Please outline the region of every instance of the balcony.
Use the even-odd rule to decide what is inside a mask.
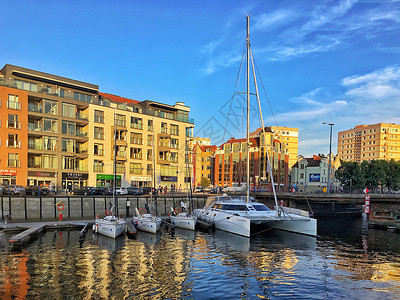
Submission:
[[[88,115],[84,113],[83,113],[80,112],[76,113],[76,118],[81,120],[85,120],[88,121]]]
[[[43,145],[41,140],[40,143],[37,143],[34,141],[29,140],[28,143],[28,149],[33,150],[41,150],[39,151],[43,150]]]
[[[42,126],[41,124],[29,123],[28,124],[28,130],[31,131],[42,132]]]
[[[20,160],[7,159],[7,166],[10,167],[20,168],[21,162]]]
[[[7,124],[7,128],[14,129],[21,129],[21,122],[14,121],[8,120]]]
[[[29,104],[28,102],[28,111],[32,112],[41,113],[43,112],[43,109],[41,104],[39,103],[34,103],[30,102]]]
[[[7,139],[6,142],[8,148],[19,148],[17,149],[21,148],[21,141],[15,140],[11,140]]]
[[[78,137],[87,137],[88,133],[85,131],[83,131],[77,130],[75,135]]]

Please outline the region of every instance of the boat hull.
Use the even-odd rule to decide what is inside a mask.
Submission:
[[[161,227],[161,222],[162,222],[160,218],[156,218],[152,216],[150,217],[145,217],[139,216],[141,217],[134,217],[132,221],[136,228],[139,230],[155,234]]]
[[[195,230],[195,228],[197,221],[197,217],[193,216],[182,216],[176,215],[178,216],[170,216],[170,220],[171,224],[177,227],[190,230]]]
[[[110,237],[115,239],[117,237],[123,233],[126,227],[126,221],[121,219],[96,219],[96,220],[95,224],[97,233]]]

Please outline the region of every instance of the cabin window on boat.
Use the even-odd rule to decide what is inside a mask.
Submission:
[[[246,205],[230,204],[217,204],[215,208],[224,210],[237,211],[247,211],[249,210]]]
[[[258,205],[254,204],[252,205],[256,211],[270,211],[270,210],[267,206],[260,204]]]

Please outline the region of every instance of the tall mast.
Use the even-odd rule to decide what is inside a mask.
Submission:
[[[118,213],[117,210],[116,191],[116,158],[117,154],[116,141],[117,138],[116,133],[116,108],[114,108],[114,178],[113,183],[114,181],[113,188],[114,206],[115,211],[115,215],[119,214]]]
[[[155,212],[155,216],[157,216],[157,197],[156,178],[156,169],[155,156],[156,158],[155,149],[155,132],[154,128],[155,128],[154,118],[152,119],[153,131],[153,135],[152,139],[153,139],[152,143],[153,155],[153,184],[154,196]],[[153,191],[152,192],[153,194]]]
[[[250,104],[250,71],[249,67],[250,61],[250,48],[249,27],[249,23],[250,15],[246,16],[247,22],[247,35],[246,39],[247,49],[247,72],[246,70],[247,78],[247,180],[246,185],[247,183],[246,190],[247,202],[249,202],[250,177],[250,150],[249,129],[249,114],[250,108],[249,110]]]

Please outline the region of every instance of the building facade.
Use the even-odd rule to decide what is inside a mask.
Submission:
[[[352,129],[344,131],[338,132],[338,155],[341,160],[346,161],[354,161],[359,162],[383,159],[388,160],[392,159],[396,160],[400,160],[400,125],[392,123],[377,123],[379,124],[367,125],[359,125]]]
[[[0,170],[2,184],[38,185],[53,185],[64,189],[82,186],[113,186],[114,160],[115,162],[118,186],[151,186],[155,180],[157,185],[174,186],[184,185],[189,181],[193,166],[187,150],[191,142],[194,122],[189,116],[190,109],[182,102],[169,105],[147,100],[138,101],[98,92],[100,88],[96,85],[7,64],[1,71],[0,84],[0,117],[5,129],[0,136],[1,141]],[[116,152],[116,161],[114,158],[114,148]]]
[[[328,189],[328,180],[329,158],[322,158],[314,154],[312,158],[300,157],[297,162],[293,165],[291,175],[291,181],[292,191],[309,192],[322,192],[324,188]],[[331,163],[330,179],[331,191],[336,191],[339,189],[340,183],[335,177],[335,172],[340,166],[340,161],[338,156],[332,158]]]
[[[249,151],[250,169],[250,184],[253,186],[261,186],[271,190],[271,184],[270,173],[268,165],[268,158],[269,156],[271,169],[276,190],[281,191],[287,191],[289,183],[289,158],[285,144],[274,138],[274,134],[270,130],[265,132],[253,133],[250,139]],[[222,145],[215,151],[214,164],[214,186],[237,186],[247,182],[247,143],[246,139],[238,139],[232,138]]]
[[[214,156],[216,149],[217,151],[217,146],[213,145],[209,145],[209,141],[207,145],[196,143],[193,149],[193,153],[194,161],[193,159],[194,179],[194,187],[201,185],[201,178],[205,178],[209,180],[211,185],[214,185]]]

